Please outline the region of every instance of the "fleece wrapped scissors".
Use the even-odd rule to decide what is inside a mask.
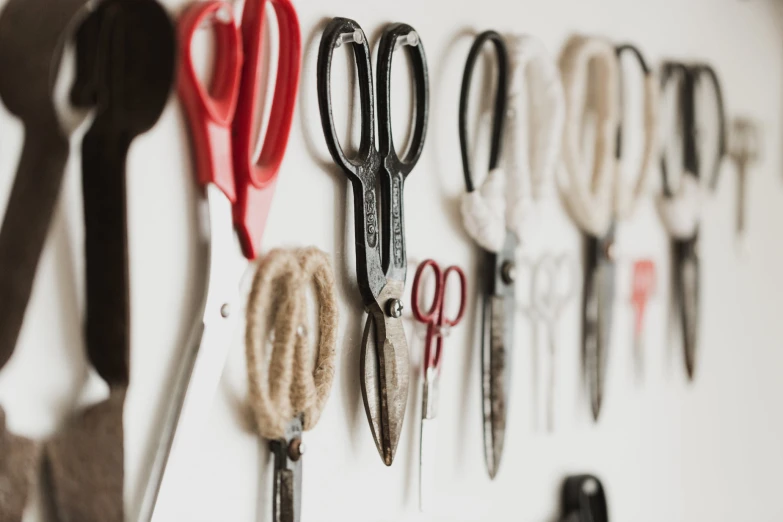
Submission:
[[[425,511],[425,501],[429,500],[434,468],[433,463],[437,445],[436,433],[437,407],[444,337],[449,329],[459,324],[464,315],[466,303],[467,281],[463,270],[457,266],[450,266],[444,270],[434,261],[430,259],[419,265],[414,279],[411,302],[414,316],[418,321],[427,324],[423,366],[424,376],[420,440],[420,510]],[[450,274],[456,274],[459,281],[460,304],[457,313],[451,318],[447,317],[446,308],[446,288]],[[430,306],[423,312],[420,306],[420,299],[423,282],[422,277],[428,267],[433,272],[435,281],[434,295]]]
[[[629,216],[643,191],[648,171],[654,157],[656,132],[657,85],[640,52],[628,44],[614,48],[608,41],[597,38],[577,36],[569,41],[561,58],[561,68],[566,96],[567,115],[564,135],[563,162],[567,180],[561,183],[561,194],[571,216],[584,233],[586,258],[584,288],[583,361],[593,418],[597,421],[601,410],[611,333],[615,280],[615,233],[618,220]],[[622,75],[618,59],[627,51],[631,51],[639,61],[645,76],[644,113],[644,148],[640,171],[634,185],[623,175],[620,95]],[[582,153],[583,124],[587,112],[595,117],[596,132],[594,159],[589,164]]]
[[[201,186],[209,217],[209,261],[208,284],[202,316],[183,355],[181,374],[177,380],[142,507],[141,520],[152,520],[170,452],[176,452],[183,433],[196,433],[205,420],[228,353],[240,306],[240,284],[249,262],[258,256],[264,227],[290,129],[298,86],[301,52],[301,38],[296,14],[289,0],[270,0],[275,10],[280,41],[276,85],[265,141],[258,157],[254,156],[253,120],[260,102],[261,42],[266,0],[247,0],[241,24],[236,24],[229,4],[220,1],[196,2],[184,11],[178,26],[181,55],[179,93],[191,130],[197,169],[197,182]],[[215,33],[216,53],[215,72],[208,89],[198,79],[191,54],[191,42],[195,33],[205,23],[211,23]]]
[[[328,148],[335,162],[349,178],[353,188],[357,279],[365,307],[369,312],[363,336],[361,357],[362,393],[366,411],[377,448],[385,464],[392,464],[401,432],[407,400],[409,373],[408,347],[402,323],[402,298],[407,270],[403,206],[403,190],[405,181],[419,159],[424,145],[428,116],[428,73],[425,53],[416,31],[408,24],[393,24],[386,29],[380,41],[377,71],[379,149],[376,149],[372,70],[369,45],[363,30],[354,20],[335,17],[325,28],[320,45],[317,66],[317,86],[321,120]],[[343,151],[335,131],[330,86],[332,59],[335,47],[351,43],[357,68],[362,117],[360,145],[357,158],[349,159]],[[405,47],[411,59],[415,92],[415,116],[413,132],[407,154],[402,159],[398,156],[392,139],[390,90],[392,57],[399,45]]]
[[[667,147],[663,148],[661,163],[663,182],[663,196],[659,199],[658,209],[665,227],[671,239],[674,293],[682,330],[685,365],[689,379],[693,379],[695,369],[698,329],[699,301],[699,258],[698,254],[699,228],[701,217],[701,201],[704,190],[701,183],[703,165],[698,131],[697,92],[705,77],[714,87],[718,124],[716,158],[712,166],[714,172],[708,181],[712,189],[716,187],[722,159],[727,151],[724,111],[720,83],[714,70],[707,65],[688,65],[677,62],[667,62],[662,66],[661,79],[662,90],[666,91],[669,84],[676,81],[678,116],[676,138],[682,140],[682,153],[675,170],[670,163]],[[666,145],[672,141],[670,137]]]

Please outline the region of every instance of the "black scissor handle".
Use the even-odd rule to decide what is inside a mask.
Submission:
[[[423,150],[427,128],[429,108],[429,84],[427,63],[423,45],[415,29],[408,24],[398,23],[391,26],[386,30],[381,38],[378,55],[377,77],[379,131],[379,142],[380,154],[388,170],[407,176],[415,166]],[[390,97],[392,57],[400,39],[414,39],[403,44],[412,60],[415,95],[415,118],[412,139],[404,158],[400,159],[393,143],[391,113],[391,101]]]
[[[350,19],[337,17],[331,20],[325,29],[320,43],[317,61],[317,89],[322,126],[328,149],[336,164],[338,164],[349,177],[354,178],[360,177],[363,171],[373,167],[372,163],[377,162],[377,151],[375,145],[375,126],[371,55],[366,35],[358,23]],[[358,75],[361,110],[361,136],[358,157],[354,160],[349,159],[345,154],[336,133],[331,96],[331,68],[334,49],[340,46],[348,35],[360,36],[361,42],[352,41],[352,46]]]
[[[682,166],[684,170],[698,176],[699,170],[698,158],[696,151],[693,90],[691,69],[683,63],[669,61],[662,65],[660,76],[661,82],[661,93],[665,93],[670,82],[677,81],[678,99],[679,124],[682,135],[683,144],[682,151]],[[673,197],[675,189],[672,185],[667,165],[667,155],[666,144],[663,145],[661,157],[661,170],[663,186],[663,194],[667,197]]]
[[[500,34],[495,31],[490,30],[482,33],[477,36],[469,52],[462,81],[459,110],[459,132],[462,160],[467,192],[473,192],[475,187],[471,172],[468,151],[467,115],[470,86],[475,65],[484,43],[489,41],[493,43],[497,57],[498,65],[497,91],[495,100],[492,130],[489,169],[494,169],[498,166],[501,150],[507,100],[508,78],[508,51],[504,40]]]
[[[628,43],[615,46],[615,53],[619,62],[625,53],[631,53],[636,59],[640,67],[645,78],[648,78],[652,73],[641,51],[635,46]],[[623,143],[622,138],[624,119],[622,109],[621,112],[620,123],[618,127],[616,145],[616,158],[619,159],[622,157]],[[620,68],[620,81],[622,86],[623,77],[622,74],[622,68]],[[620,99],[622,104],[623,91],[621,86],[620,93]]]
[[[722,158],[725,156],[727,148],[727,139],[725,110],[721,85],[720,81],[716,72],[709,64],[697,64],[692,67],[695,85],[697,87],[703,76],[707,76],[708,80],[713,84],[718,118],[718,145],[716,153],[716,159],[713,172],[710,181],[710,189],[715,190],[719,176]]]

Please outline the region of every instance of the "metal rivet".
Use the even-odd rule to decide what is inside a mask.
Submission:
[[[615,250],[616,250],[615,246],[613,242],[606,244],[605,251],[606,257],[611,261],[615,261]]]
[[[220,310],[221,315],[223,318],[227,318],[230,316],[231,312],[231,308],[230,304],[226,303],[227,304],[223,304]]]
[[[305,454],[306,448],[305,444],[301,440],[300,438],[296,438],[289,444],[288,449],[288,456],[292,461],[296,462]]]
[[[390,299],[387,303],[387,314],[393,318],[399,318],[402,316],[403,306],[399,299]]]
[[[515,281],[516,275],[516,268],[514,263],[509,261],[505,261],[501,267],[501,274],[503,281],[507,284],[511,284]]]

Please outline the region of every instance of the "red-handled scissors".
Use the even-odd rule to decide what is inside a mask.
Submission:
[[[438,388],[442,358],[443,339],[448,330],[456,325],[462,320],[466,305],[467,280],[463,270],[456,266],[451,266],[444,270],[433,260],[427,260],[419,265],[414,280],[412,290],[412,308],[414,316],[418,321],[427,324],[423,367],[424,373],[420,444],[420,510],[426,511],[426,501],[432,497],[431,492],[433,481],[433,463],[436,453],[436,427]],[[450,274],[456,274],[459,280],[460,300],[458,312],[452,320],[446,316],[446,288]],[[432,304],[424,314],[420,307],[420,298],[423,285],[422,276],[429,267],[435,275],[435,289]]]
[[[254,118],[261,102],[261,39],[267,0],[246,0],[240,24],[236,24],[230,4],[215,0],[194,3],[183,12],[178,25],[180,56],[179,94],[190,128],[199,184],[209,217],[209,227],[204,233],[209,252],[208,285],[201,319],[197,324],[182,359],[182,368],[177,380],[147,486],[139,520],[170,519],[155,510],[159,491],[165,488],[166,465],[185,453],[183,439],[198,433],[205,423],[211,402],[218,386],[233,335],[240,307],[239,287],[249,262],[258,256],[278,172],[285,150],[291,126],[298,87],[301,56],[301,38],[297,16],[289,0],[270,0],[276,15],[279,38],[276,83],[265,139],[259,155],[255,157]],[[195,70],[192,43],[196,32],[206,25],[214,30],[215,54],[214,74],[208,87],[201,83]]]
[[[655,292],[656,280],[656,271],[654,262],[649,259],[642,259],[634,262],[633,266],[631,303],[634,310],[634,328],[633,343],[637,375],[641,377],[644,371],[644,317],[647,303],[651,296]]]

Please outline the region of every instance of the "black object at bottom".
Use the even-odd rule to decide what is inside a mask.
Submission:
[[[562,495],[562,509],[561,522],[608,522],[608,511],[604,487],[597,477],[590,475],[576,475],[567,478],[563,486]]]

